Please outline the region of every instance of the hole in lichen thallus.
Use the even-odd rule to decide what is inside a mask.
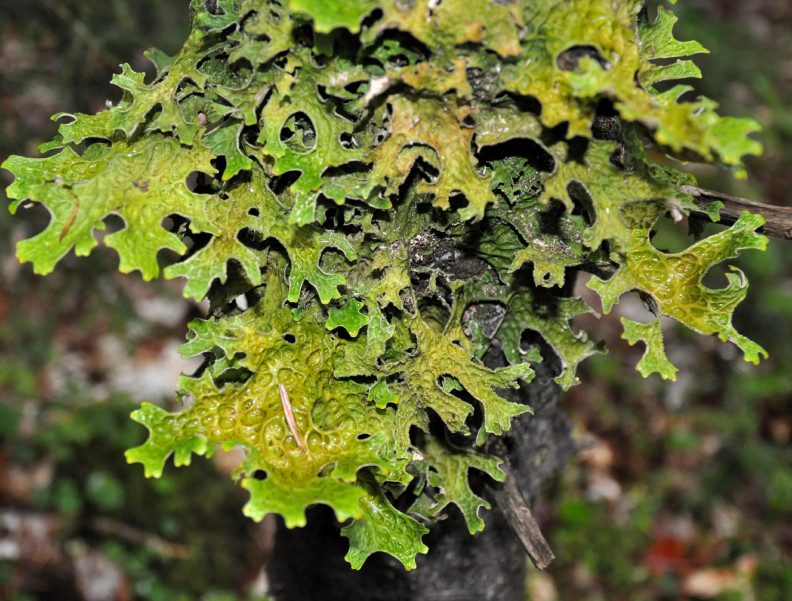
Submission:
[[[297,181],[302,174],[300,170],[293,170],[285,172],[281,175],[272,177],[269,186],[273,193],[278,196],[281,196],[287,193],[292,184]]]
[[[498,144],[482,147],[477,154],[478,159],[483,163],[493,163],[517,157],[525,159],[529,166],[537,171],[544,172],[552,172],[555,166],[554,160],[544,147],[531,138],[517,138]]]
[[[653,246],[662,252],[669,253],[679,253],[691,246],[691,240],[688,234],[688,220],[684,217],[677,222],[670,218],[665,218],[661,217],[655,222],[650,235],[651,242]]]
[[[461,211],[469,205],[469,201],[467,199],[463,194],[458,192],[453,192],[449,197],[449,211]]]
[[[604,58],[596,48],[592,46],[581,45],[571,47],[559,54],[556,61],[559,68],[566,71],[574,71],[578,69],[581,60],[586,57],[592,59],[598,63],[605,71],[611,67],[610,63]]]
[[[590,226],[594,224],[595,214],[593,201],[588,191],[582,183],[573,180],[568,184],[567,189],[568,194],[573,203],[573,207],[572,215],[581,215],[585,221],[586,225]]]
[[[473,330],[478,329],[484,337],[490,339],[494,337],[503,320],[506,313],[506,304],[496,301],[481,301],[470,305],[464,310],[461,319],[463,326],[463,330],[467,336],[472,336]]]
[[[564,204],[557,199],[550,199],[547,209],[537,213],[537,220],[539,225],[539,229],[542,234],[560,236],[564,236],[564,227],[568,225],[568,220]],[[544,275],[546,280],[550,278],[549,273]]]
[[[731,268],[727,263],[718,263],[710,267],[702,277],[701,284],[713,290],[727,288],[730,284],[727,274],[734,273]]]
[[[537,348],[542,358],[542,362],[549,371],[552,377],[558,377],[562,372],[563,366],[560,358],[552,347],[538,331],[530,329],[526,329],[522,333],[520,337],[519,349],[521,354],[526,354],[533,348]]]
[[[306,23],[304,24],[293,27],[292,34],[293,39],[296,45],[308,48],[314,47],[315,42],[315,38],[313,29],[310,24]]]
[[[203,172],[197,171],[192,171],[187,177],[185,181],[187,188],[192,192],[199,194],[212,194],[216,192],[217,184],[214,177]]]
[[[302,153],[309,152],[315,148],[317,143],[316,132],[314,124],[306,113],[300,111],[291,115],[287,120],[281,130],[280,134],[280,138],[292,151]]]

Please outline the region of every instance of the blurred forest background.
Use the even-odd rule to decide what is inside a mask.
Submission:
[[[122,451],[141,442],[147,433],[127,415],[143,399],[175,408],[176,376],[197,366],[177,358],[188,320],[205,313],[205,308],[182,299],[180,282],[143,283],[137,275],[120,276],[114,251],[100,247],[88,258],[65,257],[54,274],[42,279],[14,259],[15,242],[42,229],[47,212],[33,207],[13,217],[0,209],[0,600],[224,601],[266,599],[265,564],[270,553],[274,519],[255,524],[240,513],[246,494],[227,477],[229,457],[195,458],[190,469],[169,468],[161,480],[145,480],[140,466],[127,466]],[[583,363],[580,385],[565,395],[562,406],[589,447],[545,492],[534,509],[558,558],[545,574],[532,569],[525,599],[532,601],[715,599],[719,601],[786,601],[792,595],[792,242],[772,240],[766,253],[748,253],[735,262],[748,274],[752,289],[736,316],[736,326],[768,349],[771,358],[757,367],[742,362],[733,346],[676,329],[669,334],[668,355],[680,369],[676,383],[641,378],[633,368],[643,351],[623,341],[617,314],[580,324],[608,342],[611,352]],[[0,26],[0,162],[10,154],[36,156],[35,146],[52,138],[57,126],[49,118],[58,111],[95,113],[121,94],[108,82],[122,61],[152,72],[141,51],[153,45],[171,54],[179,49],[188,32],[188,0],[11,0],[2,3]],[[792,205],[792,0],[685,0],[676,6],[678,38],[700,40],[713,53],[695,58],[705,75],[695,88],[718,101],[724,114],[755,117],[763,124],[764,156],[749,161],[748,179],[739,181],[721,170],[691,166],[702,186],[769,203]],[[691,243],[685,229],[669,224],[657,233],[656,244],[674,250]],[[10,183],[11,175],[1,171],[0,187]]]

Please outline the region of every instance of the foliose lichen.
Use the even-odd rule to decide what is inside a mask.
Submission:
[[[577,364],[600,349],[585,333],[573,331],[569,320],[592,309],[568,293],[578,271],[589,271],[607,313],[622,293],[636,290],[652,301],[657,320],[646,325],[624,320],[625,338],[648,346],[638,370],[673,379],[675,371],[665,356],[659,319],[667,315],[695,331],[735,342],[754,363],[765,352],[732,328],[731,313],[747,291],[742,273],[728,274],[728,288],[713,291],[701,283],[706,270],[746,248],[764,248],[765,238],[754,233],[762,218],[745,214],[731,229],[671,255],[652,246],[651,229],[665,214],[683,215],[695,206],[680,189],[692,176],[649,162],[644,144],[679,159],[710,161],[739,171],[741,157],[762,149],[746,135],[758,129],[754,120],[719,117],[711,100],[680,101],[688,86],[667,83],[701,75],[688,56],[705,50],[698,44],[673,38],[674,14],[662,7],[652,17],[638,0],[323,0],[192,0],[193,31],[176,57],[149,50],[157,74],[149,81],[126,64],[112,80],[124,93],[119,103],[96,115],[62,114],[58,138],[42,146],[43,158],[10,157],[3,165],[17,177],[8,190],[12,213],[22,202],[41,202],[53,216],[45,230],[18,245],[18,257],[46,275],[66,253],[90,254],[108,215],[120,216],[125,226],[102,240],[119,253],[119,270],[157,278],[165,248],[182,257],[164,268],[164,277],[185,279],[185,296],[212,299],[214,316],[193,322],[181,354],[204,356],[204,367],[178,384],[193,404],[176,414],[146,403],[132,416],[151,431],[149,440],[126,455],[157,477],[171,454],[177,466],[189,463],[191,455],[241,445],[247,454],[236,475],[251,495],[244,511],[255,520],[277,511],[289,527],[305,524],[305,508],[320,502],[333,508],[350,542],[349,562],[358,569],[372,552],[385,551],[412,569],[428,522],[456,504],[473,534],[484,526],[479,511],[489,505],[468,486],[470,468],[502,480],[498,459],[450,444],[445,433],[475,435],[476,445],[509,429],[512,417],[531,410],[498,394],[531,379],[538,352],[522,346],[525,330],[537,331],[560,360],[559,385],[573,386]],[[248,310],[229,309],[229,301],[241,293],[251,302]],[[481,359],[488,352],[500,353],[504,367],[490,368]],[[415,496],[402,512],[391,501],[399,495]]]

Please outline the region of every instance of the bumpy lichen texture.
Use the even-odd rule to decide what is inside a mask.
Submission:
[[[637,0],[364,0],[192,0],[193,33],[177,56],[148,51],[157,73],[149,81],[126,64],[112,81],[124,91],[120,101],[97,115],[62,114],[58,138],[42,147],[43,159],[11,157],[3,166],[14,173],[11,211],[28,202],[42,203],[53,215],[45,231],[19,244],[18,256],[44,275],[73,247],[79,256],[91,252],[108,215],[120,216],[124,226],[102,240],[118,252],[122,272],[186,279],[185,295],[212,300],[213,317],[192,322],[182,355],[205,357],[202,370],[178,383],[190,406],[174,414],[147,403],[132,416],[151,431],[147,441],[127,454],[151,476],[159,476],[169,455],[180,466],[197,454],[240,445],[247,453],[236,474],[251,495],[244,511],[255,520],[276,511],[289,527],[305,524],[307,507],[321,502],[333,508],[350,542],[349,561],[356,569],[375,551],[393,554],[409,569],[425,549],[426,522],[460,509],[472,533],[485,527],[479,511],[490,506],[469,487],[470,468],[501,481],[500,461],[473,449],[489,436],[502,435],[528,406],[506,399],[503,390],[531,380],[533,363],[552,360],[563,388],[576,384],[576,366],[600,347],[569,322],[590,307],[568,294],[577,272],[590,271],[607,313],[624,292],[639,291],[653,306],[657,318],[647,324],[624,320],[625,339],[648,347],[638,370],[673,379],[676,370],[664,355],[660,318],[667,315],[696,331],[734,342],[756,362],[764,350],[735,331],[730,316],[747,291],[742,273],[730,273],[728,287],[713,291],[701,282],[707,270],[745,248],[764,248],[760,218],[746,214],[732,228],[671,255],[652,246],[651,231],[658,218],[686,213],[695,205],[679,189],[691,176],[649,162],[641,139],[678,159],[711,161],[739,171],[742,155],[759,153],[752,120],[719,117],[710,100],[679,101],[686,87],[666,82],[700,75],[688,57],[705,49],[673,38],[674,15],[663,7],[652,15]],[[241,309],[231,301],[243,293],[250,308]]]

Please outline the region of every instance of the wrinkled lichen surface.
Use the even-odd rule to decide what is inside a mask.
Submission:
[[[639,371],[673,379],[676,370],[665,357],[660,320],[665,315],[702,334],[714,334],[741,347],[747,360],[756,362],[765,351],[733,329],[731,315],[748,290],[741,272],[729,273],[727,288],[714,290],[701,283],[706,271],[745,248],[764,248],[765,238],[754,233],[762,218],[746,214],[731,228],[673,255],[653,247],[650,234],[657,219],[684,214],[695,206],[678,188],[692,177],[647,160],[647,147],[681,160],[710,161],[739,171],[741,156],[760,153],[753,120],[719,117],[711,100],[679,98],[690,88],[673,81],[701,75],[687,56],[706,51],[698,44],[673,38],[674,15],[664,7],[651,16],[638,1],[482,0],[193,0],[193,31],[177,57],[148,51],[158,74],[150,81],[125,64],[113,82],[123,90],[121,102],[96,115],[62,114],[58,138],[42,146],[43,158],[12,157],[3,165],[17,176],[8,190],[12,213],[23,202],[41,202],[53,216],[46,230],[19,244],[18,257],[46,275],[71,248],[80,256],[92,251],[109,215],[120,217],[124,226],[101,239],[118,252],[120,271],[185,279],[185,296],[213,301],[213,317],[194,321],[181,353],[205,357],[203,369],[178,383],[189,406],[174,415],[147,403],[132,416],[151,431],[147,442],[127,455],[157,477],[171,454],[177,466],[189,463],[191,455],[241,445],[248,451],[236,474],[251,497],[244,511],[255,520],[277,511],[289,527],[305,524],[305,508],[320,502],[333,508],[351,544],[347,559],[357,569],[373,551],[386,551],[411,568],[424,546],[425,525],[456,504],[472,533],[484,527],[479,510],[489,507],[467,483],[470,468],[503,480],[498,459],[450,444],[447,433],[481,443],[508,430],[511,418],[531,409],[499,394],[532,378],[531,362],[555,359],[562,388],[575,384],[577,364],[600,349],[569,321],[590,308],[567,293],[578,271],[589,271],[607,313],[624,292],[639,291],[657,318],[646,324],[623,319],[626,340],[647,344]],[[526,330],[544,338],[544,356],[525,342]],[[481,361],[486,353],[501,354],[503,367],[490,369]],[[251,308],[241,311],[228,301],[244,293]],[[162,269],[164,248],[182,257]]]

